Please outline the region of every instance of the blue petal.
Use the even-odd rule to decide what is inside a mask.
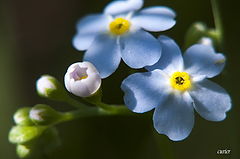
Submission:
[[[194,76],[204,76],[210,78],[215,76],[219,74],[223,69],[225,65],[225,59],[224,55],[215,53],[214,49],[210,46],[198,44],[194,45],[189,48],[184,55],[184,57],[185,67],[188,72]]]
[[[94,33],[88,33],[86,34],[76,34],[73,39],[72,41],[73,45],[76,49],[80,51],[87,50],[90,46],[94,40],[94,38],[98,35]]]
[[[129,76],[122,82],[121,88],[124,92],[125,93],[124,97],[124,101],[127,107],[134,112],[141,113],[143,113],[149,111],[158,106],[164,101],[168,93],[167,92],[167,85],[168,79],[164,73],[160,70],[154,70],[156,71],[141,73],[136,73]]]
[[[192,104],[192,100],[189,94],[179,95],[175,95],[173,94],[169,96],[169,97],[162,105],[155,108],[155,111],[153,116],[154,126],[158,133],[167,135],[171,140],[175,141],[179,141],[184,139],[189,136],[194,124],[194,113]]]
[[[105,31],[107,31],[109,22],[109,20],[107,16],[103,14],[92,14],[94,15],[90,15],[83,18],[79,20],[79,22],[77,24],[77,29],[78,33],[101,33]]]
[[[171,9],[167,7],[159,6],[155,6],[157,7],[150,7],[142,10],[132,18],[132,20],[134,24],[143,28],[148,31],[158,32],[159,31],[163,31],[167,30],[171,28],[176,24],[175,17],[176,16],[174,11]]]
[[[225,119],[226,117],[226,113],[231,107],[231,100],[228,93],[221,87],[218,85],[206,79],[196,85],[195,87],[196,88],[189,92],[194,101],[196,110],[201,116],[207,120],[214,121],[220,121]]]
[[[152,66],[146,67],[146,69],[150,70],[150,71],[155,69],[159,69],[163,70],[168,73],[171,74],[176,71],[181,71],[183,68],[183,59],[181,53],[181,51],[177,44],[176,45],[175,41],[170,38],[166,36],[160,36],[159,39],[160,43],[162,47],[162,55],[160,59],[157,63]]]
[[[105,9],[104,8],[104,13],[107,14],[113,15],[126,13],[138,10],[139,9],[143,6],[143,0],[116,0],[107,5]]]
[[[99,71],[101,78],[105,78],[109,76],[114,72],[115,72],[117,68],[119,65],[121,58],[120,51],[120,47],[117,43],[116,40],[117,42],[116,38],[112,37],[107,34],[101,34],[97,36],[92,44],[85,54],[84,57],[84,61],[88,61],[94,64],[98,71]]]
[[[155,7],[150,7],[142,9],[140,12],[140,13],[153,14],[159,14],[168,16],[174,18],[176,17],[176,15],[175,11],[174,11],[170,8],[163,6],[153,6]]]
[[[96,36],[101,33],[107,32],[108,26],[108,20],[106,16],[105,15],[97,14],[95,15],[93,15],[87,16],[80,20],[77,25],[77,33],[74,37],[72,43],[73,41],[73,46],[78,50],[82,51],[83,50],[87,50],[93,41]]]
[[[121,50],[122,57],[125,63],[132,68],[141,68],[146,66],[155,64],[160,58],[161,56],[161,47],[158,41],[152,35],[145,31],[141,30],[140,30],[133,33],[129,33],[129,35],[121,37],[120,39],[120,43],[122,51]]]

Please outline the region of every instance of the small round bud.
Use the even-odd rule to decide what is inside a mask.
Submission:
[[[43,75],[42,77],[37,80],[37,90],[40,95],[44,96],[48,96],[49,94],[49,92],[54,91],[57,89],[57,84],[56,86],[55,80],[54,78],[48,75]]]
[[[17,148],[16,149],[17,153],[20,158],[38,158],[44,154],[49,154],[54,151],[57,147],[59,147],[61,143],[58,133],[57,129],[54,127],[49,127],[36,139],[32,142],[30,142],[22,144],[17,144]]]
[[[19,158],[26,158],[30,156],[31,155],[31,151],[30,147],[26,146],[28,145],[23,145],[19,144],[18,146],[17,144],[16,151]]]
[[[97,92],[101,85],[101,78],[99,73],[95,67],[94,65],[89,62],[79,62],[71,65],[66,72],[64,80],[65,80],[65,86],[67,90],[77,96],[84,97],[88,97],[92,95]]]
[[[192,45],[196,43],[201,43],[209,45],[210,43],[209,39],[210,41],[211,39],[211,45],[217,47],[221,47],[222,39],[221,32],[219,30],[212,28],[208,28],[205,24],[200,22],[195,22],[197,23],[193,23],[188,30],[185,37],[185,48],[187,48]],[[206,39],[206,38],[208,38],[207,42]]]
[[[62,114],[54,110],[54,109],[47,105],[41,104],[39,104],[35,106],[30,110],[29,116],[30,118],[35,124],[40,125],[50,125],[55,123],[61,120],[62,118]]]
[[[58,131],[55,127],[50,127],[52,128],[47,129],[43,135],[42,134],[41,140],[41,144],[39,145],[44,145],[44,153],[48,154],[49,153],[50,153],[55,150],[55,149],[61,145],[61,141],[59,136]]]
[[[9,135],[9,140],[11,143],[18,144],[22,144],[27,143],[36,139],[42,134],[47,127],[39,126],[15,126],[10,130]]]
[[[54,77],[48,75],[44,75],[38,79],[36,83],[36,88],[39,95],[43,97],[52,99],[53,100],[61,101],[65,100],[66,96],[66,93],[63,87],[58,80]]]
[[[21,108],[16,111],[13,118],[14,118],[14,120],[17,125],[28,126],[32,125],[34,124],[30,118],[29,117],[29,113],[31,108],[29,107],[23,107],[25,108]]]
[[[186,45],[185,47],[187,48],[192,45],[198,42],[199,42],[199,41],[202,37],[207,35],[207,32],[208,30],[205,24],[200,22],[195,22],[197,23],[193,23],[188,30],[185,37],[185,45]]]

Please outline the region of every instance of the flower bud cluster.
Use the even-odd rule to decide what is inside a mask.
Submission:
[[[17,146],[16,151],[20,158],[29,158],[29,157],[33,158],[43,153],[47,153],[55,149],[60,143],[57,130],[53,127],[51,125],[61,120],[62,118],[62,114],[56,111],[50,107],[42,104],[38,104],[32,108],[28,107],[24,107],[17,110],[13,117],[16,124],[16,126],[13,126],[9,133],[9,141]]]

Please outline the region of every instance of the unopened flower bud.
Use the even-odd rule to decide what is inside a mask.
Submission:
[[[15,126],[10,130],[9,135],[9,140],[11,143],[18,144],[22,144],[27,143],[36,139],[44,132],[47,127],[41,126]]]
[[[59,101],[61,101],[65,100],[66,96],[66,93],[63,87],[58,80],[54,77],[48,75],[44,75],[38,79],[36,83],[36,88],[39,95],[43,97],[48,98]]]
[[[16,151],[19,158],[28,158],[31,154],[31,148],[26,145],[19,144],[18,146],[17,144]]]
[[[212,28],[208,28],[204,23],[200,22],[195,22],[197,23],[193,23],[188,30],[185,37],[185,48],[187,48],[192,45],[196,43],[201,43],[202,39],[204,39],[204,45],[207,42],[205,38],[207,38],[211,39],[211,45],[215,47],[221,47],[222,39],[221,32],[219,30]],[[209,41],[208,39],[208,44],[210,44]]]
[[[29,117],[29,113],[31,108],[29,107],[26,107],[18,109],[14,115],[14,117],[13,117],[16,124],[19,125],[25,126],[29,126],[34,124],[30,118]]]
[[[30,118],[35,124],[40,125],[50,125],[55,123],[62,119],[62,114],[54,110],[54,109],[47,105],[41,104],[37,104],[39,105],[34,106],[31,110],[29,114]]]
[[[67,90],[77,96],[84,97],[88,97],[92,95],[97,92],[101,85],[101,78],[98,71],[97,70],[94,65],[89,62],[79,62],[71,65],[66,72],[64,80],[65,80],[65,86]]]
[[[185,47],[187,48],[192,45],[198,42],[199,42],[199,40],[203,37],[207,35],[207,31],[208,31],[207,27],[204,23],[198,22],[194,23],[193,23],[188,30],[185,37]]]
[[[41,144],[40,144],[41,146],[44,145],[43,149],[46,154],[50,153],[55,150],[55,149],[61,145],[61,141],[59,136],[58,131],[55,127],[50,127],[50,128],[46,130],[44,134],[42,135],[41,140]]]
[[[57,129],[54,127],[49,127],[35,140],[32,142],[30,142],[22,144],[17,144],[16,151],[17,151],[17,155],[21,158],[38,158],[43,154],[49,154],[57,148],[61,143],[58,133]]]

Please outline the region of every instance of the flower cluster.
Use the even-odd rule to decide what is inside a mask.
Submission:
[[[136,113],[144,113],[154,109],[153,118],[154,127],[158,133],[166,135],[170,139],[174,141],[179,141],[184,139],[189,136],[194,125],[194,110],[198,113],[205,119],[211,121],[221,121],[226,118],[226,114],[231,108],[231,99],[228,93],[221,87],[208,79],[216,76],[221,73],[225,65],[226,58],[222,53],[218,53],[214,47],[215,41],[210,35],[214,35],[215,39],[219,35],[217,31],[209,30],[206,27],[199,23],[194,24],[188,32],[186,36],[186,43],[190,46],[183,55],[180,49],[173,39],[164,35],[155,38],[150,32],[158,32],[167,30],[172,28],[176,23],[175,19],[176,15],[172,9],[164,6],[157,6],[141,9],[144,3],[143,0],[116,0],[108,4],[104,10],[103,14],[93,14],[80,19],[77,25],[77,32],[72,41],[75,48],[80,51],[86,51],[83,58],[83,62],[78,62],[70,65],[64,77],[65,88],[54,76],[44,75],[36,81],[36,87],[38,94],[42,97],[57,101],[64,102],[70,105],[78,108],[78,110],[62,113],[45,104],[38,104],[31,108],[27,107],[19,109],[14,116],[15,126],[9,131],[9,141],[17,146],[17,152],[20,158],[33,157],[40,153],[48,154],[60,144],[59,137],[55,125],[64,122],[83,117],[106,115],[132,115]],[[116,71],[122,59],[131,69],[137,69],[144,68],[146,72],[137,73],[131,74],[122,81],[121,88],[124,93],[123,99],[126,106],[118,105],[110,105],[102,102],[102,97],[101,84],[103,79],[108,77]],[[79,101],[68,95],[68,92],[83,98]]]
[[[172,28],[175,24],[175,13],[171,8],[160,6],[151,7],[139,10],[143,5],[143,0],[129,0],[127,1],[114,1],[105,8],[103,14],[96,14],[85,17],[78,22],[77,27],[77,33],[73,39],[73,44],[75,48],[81,51],[86,50],[83,60],[88,61],[94,64],[99,72],[101,78],[105,78],[111,75],[117,68],[122,58],[129,67],[135,69],[144,68],[150,72],[132,74],[123,81],[121,87],[125,94],[124,101],[127,107],[134,112],[139,113],[143,113],[155,109],[153,117],[154,127],[159,133],[167,135],[170,139],[176,141],[185,139],[191,132],[194,122],[194,109],[204,118],[211,121],[220,121],[226,118],[226,113],[231,107],[231,100],[227,92],[222,88],[208,79],[217,75],[223,70],[225,63],[225,58],[221,53],[216,53],[209,38],[204,38],[199,42],[202,44],[196,44],[187,49],[186,53],[182,55],[178,45],[170,38],[166,36],[161,36],[157,39],[152,35],[145,31],[156,32],[163,31]]]
[[[16,152],[20,158],[38,158],[39,155],[48,153],[53,152],[56,148],[60,146],[60,140],[57,129],[54,127],[49,127],[46,125],[56,123],[56,121],[60,121],[63,115],[57,112],[47,105],[39,104],[32,108],[28,107],[19,108],[14,115],[14,121],[16,125],[10,129],[8,138],[11,143],[16,144]]]

